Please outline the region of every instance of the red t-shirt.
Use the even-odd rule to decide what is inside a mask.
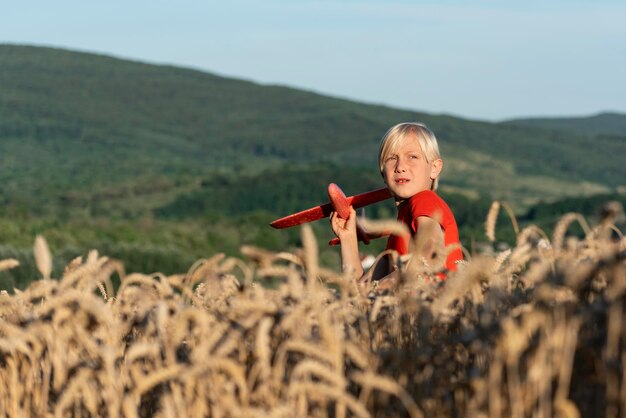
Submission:
[[[444,233],[444,243],[446,247],[452,244],[456,244],[460,246],[451,251],[447,257],[446,262],[446,268],[452,271],[456,271],[457,267],[457,262],[463,260],[463,256],[458,235],[458,228],[453,214],[448,205],[434,191],[426,190],[416,194],[409,199],[402,202],[398,208],[398,221],[407,225],[411,232],[411,237],[415,235],[419,227],[418,222],[418,217],[424,216],[436,219],[437,212],[440,218],[439,223]],[[394,249],[401,255],[407,254],[410,237],[401,237],[393,235],[388,238],[387,249]]]

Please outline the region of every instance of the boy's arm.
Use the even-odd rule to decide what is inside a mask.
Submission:
[[[443,229],[437,220],[433,218],[425,216],[420,216],[416,218],[418,226],[414,240],[416,244],[415,253],[429,262],[435,258],[438,252],[445,249]]]
[[[436,256],[438,251],[444,250],[444,233],[441,226],[437,220],[427,216],[417,216],[416,221],[419,226],[414,239],[416,246],[413,251],[414,256],[423,257],[427,262],[431,262]],[[389,264],[383,264],[382,274],[377,278],[375,274],[372,278],[377,290],[393,289],[397,285],[400,273],[396,270],[389,272]],[[367,291],[370,291],[368,286]]]
[[[336,236],[340,239],[342,263],[342,269],[344,272],[353,271],[356,278],[360,278],[364,274],[359,255],[357,234],[356,231],[356,213],[354,208],[350,207],[350,214],[348,219],[343,219],[338,216],[336,212],[333,212],[330,217],[331,227]]]

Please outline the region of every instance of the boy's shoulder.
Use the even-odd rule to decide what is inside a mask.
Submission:
[[[444,202],[442,198],[435,192],[431,190],[425,190],[420,192],[419,192],[412,196],[409,200],[412,204],[424,201],[431,201]]]
[[[435,192],[431,190],[424,190],[413,195],[409,200],[409,205],[407,205],[413,209],[427,207],[432,208],[445,208],[445,210],[449,210],[447,203]]]
[[[439,221],[444,230],[448,230],[451,224],[454,224],[456,229],[456,221],[452,210],[446,202],[435,192],[430,190],[426,190],[418,193],[410,198],[403,215],[409,219],[413,220],[420,216],[424,216],[431,217],[440,216]]]

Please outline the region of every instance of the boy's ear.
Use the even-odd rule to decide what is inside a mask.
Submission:
[[[434,180],[438,177],[441,172],[443,168],[443,163],[442,159],[437,159],[433,161],[431,165],[431,169],[430,178]]]

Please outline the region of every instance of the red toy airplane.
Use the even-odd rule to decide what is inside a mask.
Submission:
[[[336,184],[332,183],[328,185],[328,194],[330,203],[313,207],[291,215],[273,221],[270,225],[275,228],[279,229],[291,227],[304,223],[314,221],[329,216],[332,211],[336,211],[340,218],[345,219],[349,218],[349,210],[350,206],[357,208],[363,207],[393,197],[388,189],[384,188],[379,189],[348,197],[347,198],[343,192]],[[357,224],[357,238],[365,243],[369,243],[370,238],[364,230]],[[339,243],[339,239],[335,238],[328,243],[331,245],[335,245]]]

